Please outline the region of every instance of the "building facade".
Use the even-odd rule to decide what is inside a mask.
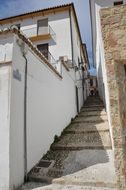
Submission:
[[[126,1],[117,1],[111,0],[107,1],[97,0],[92,1],[90,1],[91,10],[92,26],[93,44],[94,56],[94,62],[97,69],[97,73],[99,89],[100,95],[103,100],[105,104],[109,120],[109,124],[111,133],[111,137],[113,145],[115,166],[116,170],[117,178],[118,185],[120,190],[121,187],[125,189],[126,185],[126,165],[125,132],[125,81],[125,55],[124,51],[125,47],[125,14],[126,4],[125,6]]]
[[[73,4],[68,4],[21,15],[0,20],[0,105],[0,164],[0,189],[5,190],[12,190],[18,187],[24,182],[24,178],[31,169],[40,159],[49,148],[55,135],[60,135],[61,131],[65,128],[78,113],[83,105],[88,95],[88,83],[87,79],[88,71],[88,60],[86,48],[82,41],[75,11]]]
[[[109,92],[107,80],[107,76],[105,62],[105,55],[103,41],[101,29],[100,10],[103,8],[107,7],[111,7],[118,6],[118,4],[126,3],[126,1],[110,0],[90,0],[90,11],[91,19],[92,37],[93,54],[94,60],[94,65],[96,68],[97,72],[98,86],[99,94],[105,105],[108,117],[110,129],[111,136],[112,142],[113,145],[113,139],[111,126],[110,109]]]

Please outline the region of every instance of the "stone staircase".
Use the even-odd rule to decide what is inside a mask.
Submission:
[[[40,162],[44,160],[50,161],[50,167],[40,167],[41,164],[39,163],[32,169],[28,176],[30,181],[38,182],[52,183],[52,185],[47,186],[39,188],[42,190],[57,190],[61,189],[65,190],[69,189],[74,190],[74,189],[79,190],[81,189],[84,190],[88,189],[93,190],[103,190],[116,189],[116,181],[113,158],[113,154],[111,142],[108,125],[107,117],[102,101],[97,97],[89,97],[86,102],[80,113],[62,133],[60,137],[52,144],[50,149],[42,159]]]

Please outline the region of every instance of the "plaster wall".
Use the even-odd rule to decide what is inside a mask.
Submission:
[[[6,38],[6,35],[1,35],[0,38],[0,62],[2,63],[3,62],[7,62],[12,60],[12,56],[13,46],[13,38],[11,34]]]
[[[49,149],[50,145],[53,141],[54,135],[60,135],[61,131],[71,122],[71,119],[75,117],[77,113],[76,103],[75,82],[75,74],[73,69],[68,72],[62,64],[61,68],[62,74],[63,79],[59,78],[45,63],[43,63],[29,48],[26,56],[28,61],[28,68],[27,99],[27,152],[28,172],[36,164],[43,155]],[[10,178],[11,190],[14,186],[16,187],[23,183],[24,175],[24,135],[23,131],[24,127],[24,109],[23,105],[24,101],[24,71],[25,61],[22,56],[20,48],[17,43],[15,37],[14,43],[14,47],[12,67],[12,74],[11,101],[11,119],[10,124],[11,128],[10,135]],[[80,109],[83,103],[82,98],[81,91],[79,91],[79,101]]]
[[[10,167],[9,156],[10,130],[10,97],[11,91],[10,93],[11,85],[11,61],[10,64],[7,64],[7,62],[12,60],[13,43],[13,39],[12,35],[9,35],[7,40],[6,37],[2,35],[0,38],[0,189],[4,190],[8,190],[10,181],[9,180],[10,175],[9,172],[10,171],[9,168]]]
[[[10,165],[9,158],[9,143],[10,121],[10,89],[11,81],[10,83],[11,75],[11,68],[9,65],[1,64],[0,65],[0,189],[3,190],[8,190],[9,188],[9,175],[10,177],[9,170]]]

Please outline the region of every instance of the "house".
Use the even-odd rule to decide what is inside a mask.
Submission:
[[[89,65],[86,46],[82,41],[76,14],[73,4],[68,4],[36,11],[7,18],[0,20],[0,189],[5,190],[13,190],[22,184],[27,176],[27,174],[49,148],[55,135],[59,135],[61,132],[71,121],[78,113],[83,105],[88,95],[88,82],[87,78]]]
[[[117,177],[118,184],[122,187],[126,187],[126,176],[125,172],[126,170],[125,141],[125,100],[125,92],[124,88],[125,84],[125,43],[126,45],[125,37],[126,39],[125,30],[125,16],[126,4],[125,6],[126,0],[121,1],[117,0],[90,0],[92,31],[93,50],[94,58],[94,64],[97,69],[97,73],[99,92],[100,96],[104,102],[108,116],[112,142],[113,146],[114,154],[114,159]]]

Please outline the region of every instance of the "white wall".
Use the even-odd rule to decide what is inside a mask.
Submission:
[[[10,135],[9,137],[10,127],[10,88],[11,84],[10,79],[11,81],[11,65],[9,65],[5,62],[13,60],[12,59],[13,43],[13,38],[11,34],[10,36],[9,34],[8,39],[3,35],[1,35],[0,38],[0,189],[4,190],[8,190],[9,184],[9,169],[10,165],[9,160],[9,141]]]
[[[14,189],[13,188],[22,184],[24,179],[24,73],[25,61],[23,57],[22,57],[18,47],[15,45],[16,43],[16,39],[14,39],[14,43],[12,62],[12,66],[11,85],[11,100],[10,119],[10,166],[10,189]],[[20,74],[21,76],[21,81],[19,78]],[[19,71],[19,75],[18,73]]]
[[[9,35],[8,36],[6,39],[6,35],[1,35],[0,38],[0,62],[5,62],[13,60],[12,59],[13,44],[13,38],[11,34]]]
[[[71,13],[71,24],[72,32],[71,36],[72,34],[73,48],[73,60],[74,64],[78,65],[78,57],[80,60],[81,62],[81,57],[80,53],[81,55],[80,44],[80,40],[77,30],[77,25],[76,27],[74,16],[72,12]]]
[[[62,73],[63,79],[61,79],[51,70],[43,63],[32,52],[28,50],[27,56],[28,62],[28,86],[27,109],[28,107],[27,116],[27,147],[28,151],[27,155],[28,159],[28,171],[38,162],[43,155],[48,150],[50,146],[53,141],[54,135],[60,135],[61,131],[71,122],[71,118],[75,117],[77,113],[76,104],[75,81],[75,74],[73,68],[69,73],[62,65]],[[15,39],[14,46],[13,58],[12,67],[12,74],[11,103],[10,140],[10,178],[11,190],[14,186],[18,186],[23,182],[24,172],[24,136],[23,132],[24,126],[24,109],[23,105],[24,97],[24,71],[25,61],[21,54],[20,49],[17,44]],[[80,85],[79,94],[79,102],[80,108],[82,105],[82,89]],[[13,74],[17,69],[19,72],[17,76],[21,76],[21,80],[17,80]]]
[[[76,114],[76,103],[74,77],[73,73],[67,71],[62,65],[62,73],[63,79],[60,79],[53,73],[43,64],[33,56],[30,51],[27,56],[30,61],[29,69],[28,73],[28,170],[30,170],[48,149],[52,142],[55,134],[60,135],[61,131],[71,122],[71,118],[74,118]]]
[[[10,124],[9,119],[10,121],[10,78],[11,68],[9,65],[1,64],[0,65],[0,189],[3,190],[8,190],[9,188],[9,165],[10,167],[9,158],[9,138]]]

